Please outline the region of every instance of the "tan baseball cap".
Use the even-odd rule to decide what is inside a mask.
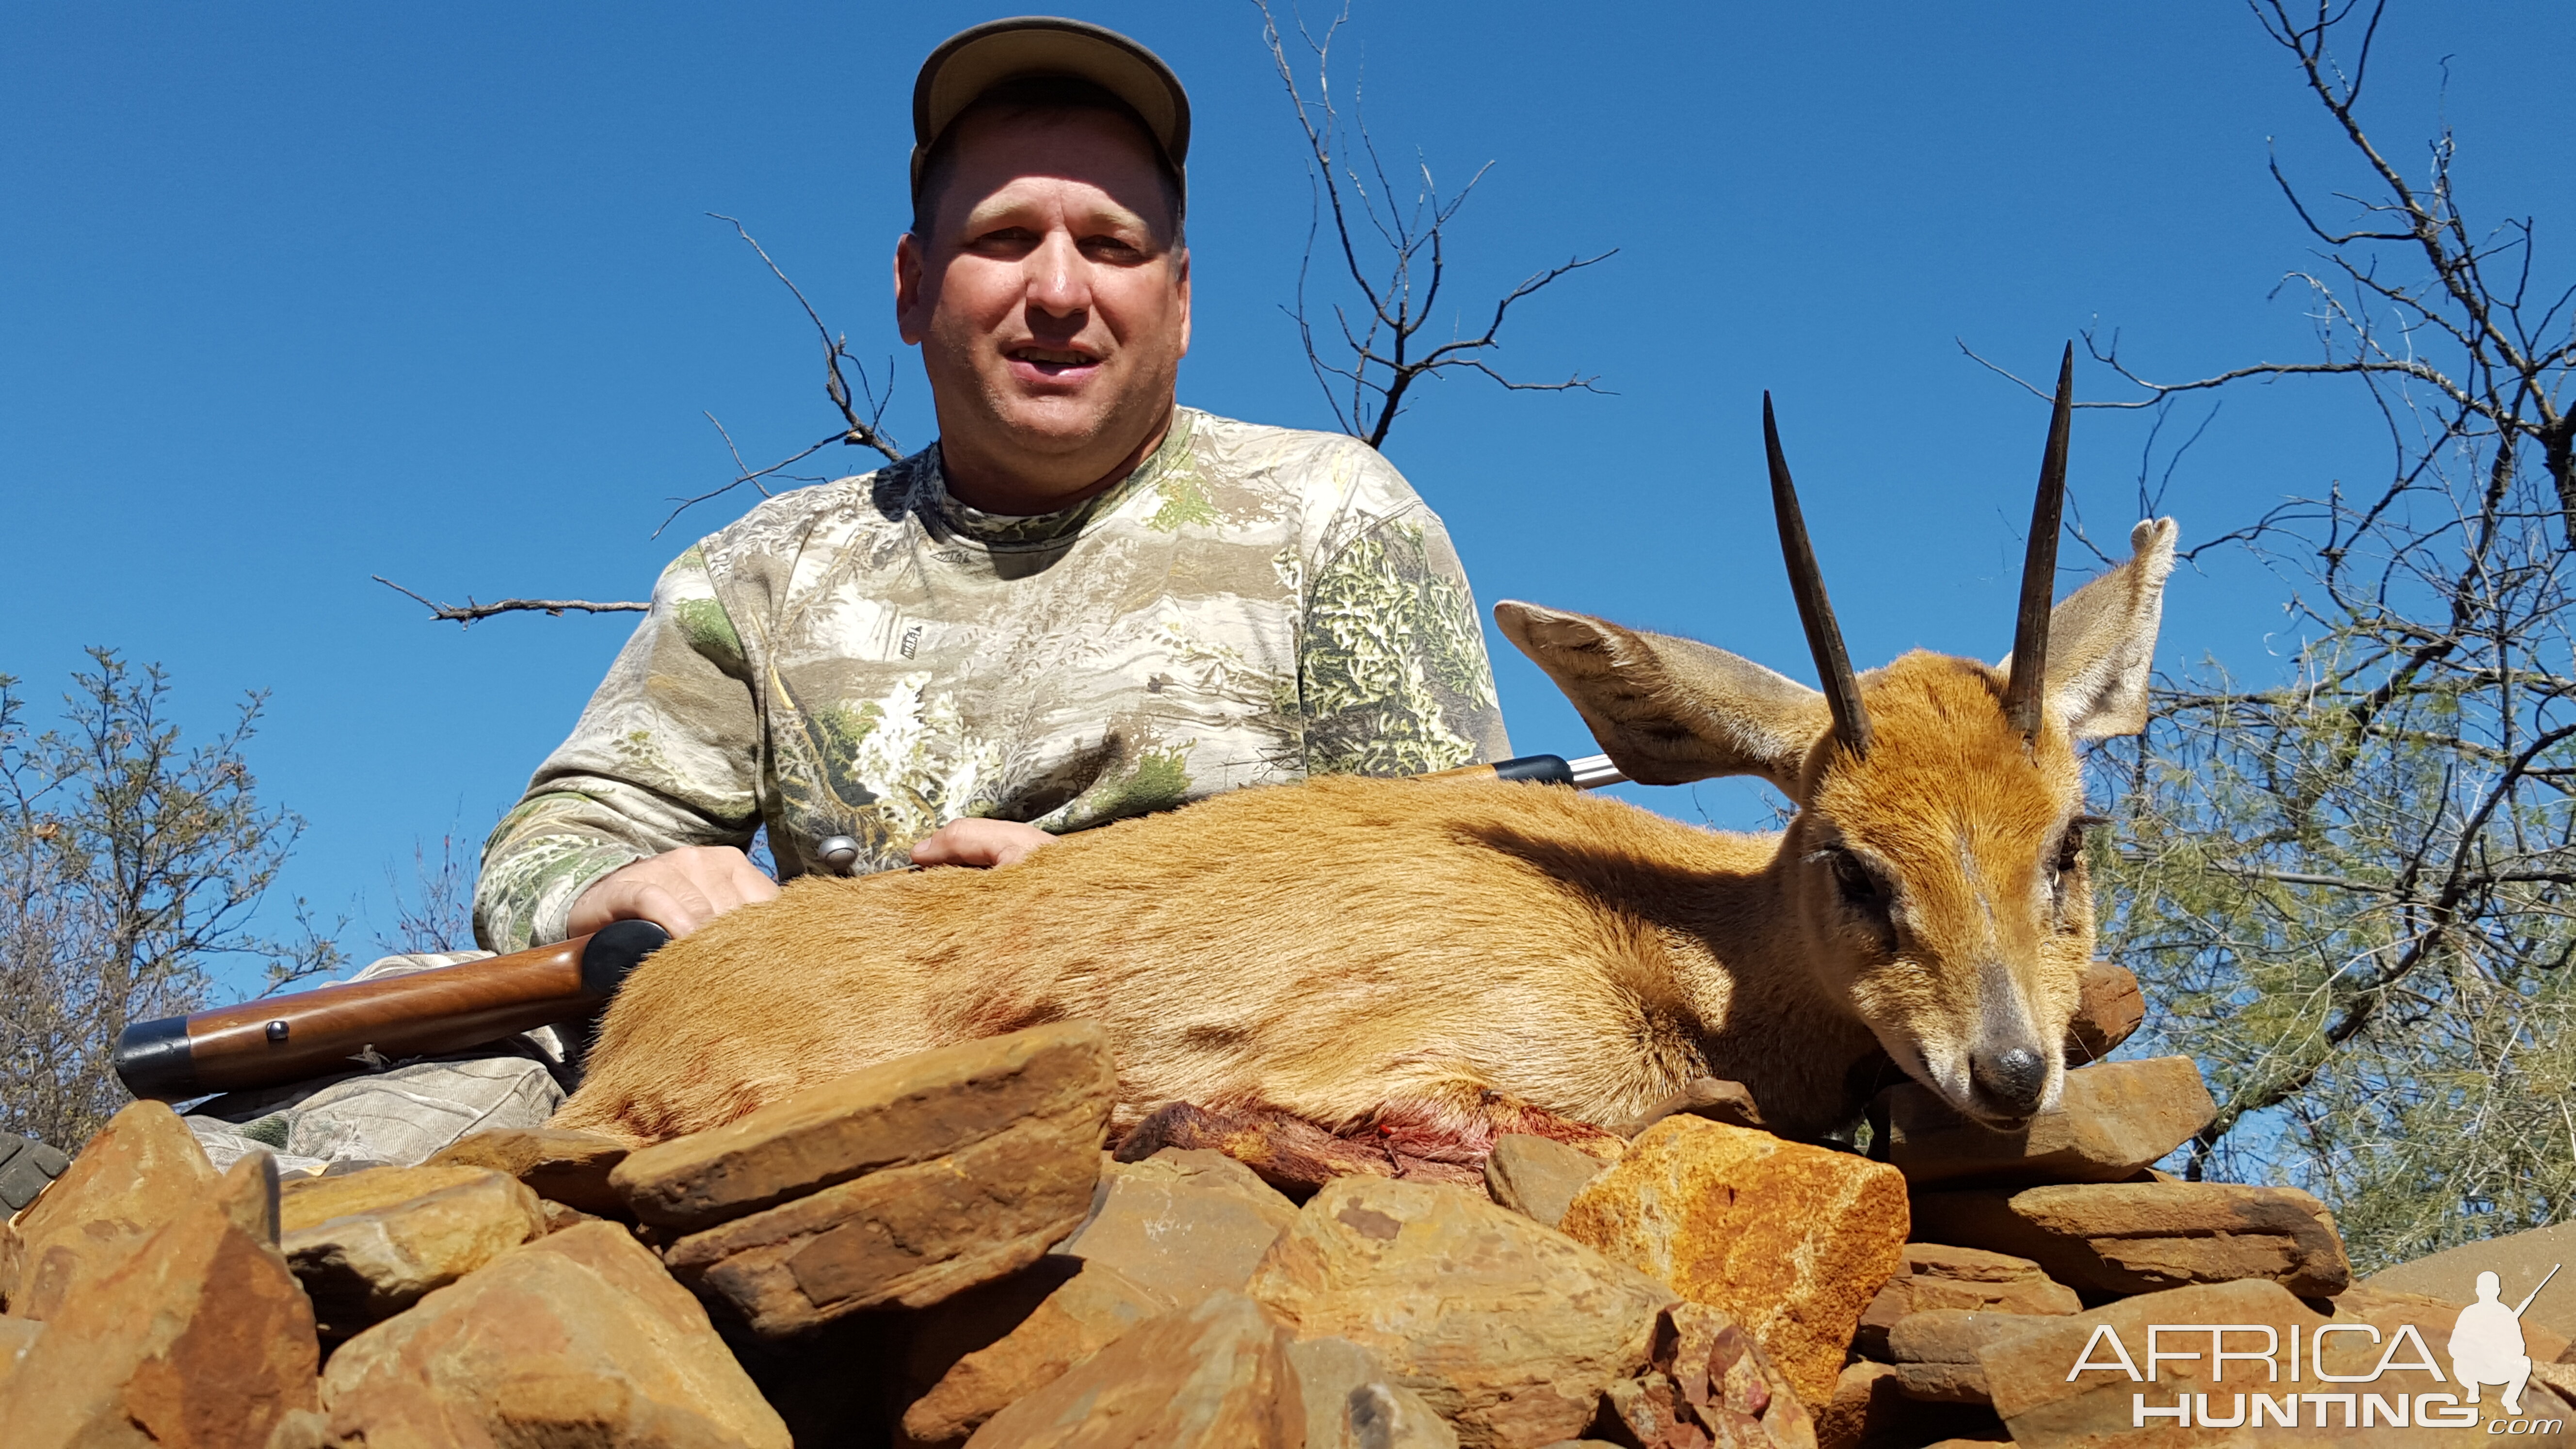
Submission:
[[[911,185],[917,196],[929,152],[942,133],[981,96],[1002,82],[1033,76],[1069,76],[1097,84],[1134,110],[1157,142],[1177,178],[1183,176],[1191,125],[1189,101],[1179,79],[1156,54],[1135,40],[1100,26],[1063,17],[1023,16],[986,22],[955,34],[935,49],[919,69],[913,96],[914,145],[910,166]]]

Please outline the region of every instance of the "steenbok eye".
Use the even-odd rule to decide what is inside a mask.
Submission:
[[[1830,851],[1830,861],[1837,885],[1846,903],[1861,909],[1884,910],[1886,902],[1886,894],[1875,874],[1852,853],[1846,850]]]
[[[2053,904],[2062,914],[2066,893],[2066,876],[2080,868],[2089,827],[2109,823],[2100,816],[2077,816],[2071,821],[2061,838],[2056,856],[2049,868],[2049,886]]]
[[[2100,816],[2077,816],[2070,822],[2061,840],[2052,874],[2062,875],[2075,869],[2081,861],[2085,847],[2089,827],[2109,823]]]

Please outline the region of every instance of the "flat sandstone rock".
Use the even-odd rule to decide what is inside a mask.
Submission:
[[[1305,1449],[1459,1449],[1458,1434],[1415,1393],[1392,1381],[1373,1353],[1348,1340],[1329,1337],[1292,1342],[1287,1350],[1305,1412]]]
[[[2128,1180],[2184,1143],[2215,1117],[2217,1109],[2192,1058],[2176,1056],[2132,1061],[2108,1062],[2065,1072],[2060,1105],[2015,1129],[1998,1132],[1958,1113],[1929,1088],[1909,1081],[1883,1091],[1873,1109],[1873,1121],[1885,1124],[1886,1146],[1880,1154],[1916,1187],[1951,1182],[2033,1183],[2112,1182]]]
[[[1189,1310],[1176,1309],[1133,1330],[1072,1371],[993,1416],[968,1442],[972,1449],[1299,1449],[1304,1443],[1304,1409],[1287,1356],[1288,1331],[1242,1294],[1219,1293]]]
[[[791,1449],[789,1433],[710,1325],[705,1309],[621,1226],[593,1222],[572,1227],[516,1249],[401,1315],[357,1336],[334,1352],[322,1385],[333,1436],[374,1446],[475,1444],[637,1446],[737,1446],[741,1449]]]
[[[1893,1168],[1844,1153],[1784,1141],[1762,1132],[1685,1116],[1670,1118],[1640,1135],[1626,1156],[1579,1192],[1562,1222],[1563,1232],[1670,1285],[1685,1299],[1724,1310],[1759,1343],[1812,1412],[1828,1403],[1861,1314],[1900,1265],[1909,1222],[1903,1179]]]
[[[2083,1305],[2077,1293],[2047,1276],[2034,1261],[2010,1255],[1930,1243],[1907,1243],[1901,1270],[1875,1296],[1861,1319],[1854,1347],[1864,1356],[1885,1361],[1887,1333],[1896,1321],[1916,1312],[1945,1309],[1998,1313],[2052,1315],[2080,1312]]]
[[[282,1183],[280,1197],[281,1233],[292,1233],[307,1229],[330,1219],[378,1211],[447,1189],[480,1181],[496,1175],[483,1168],[424,1165],[417,1167],[378,1167],[327,1176],[301,1176]]]
[[[14,1220],[16,1272],[0,1288],[11,1316],[41,1320],[49,1318],[69,1299],[77,1285],[112,1272],[152,1234],[196,1205],[218,1177],[195,1138],[173,1110],[160,1102],[140,1101],[121,1109],[75,1157],[70,1167]]]
[[[2301,1297],[2332,1297],[2350,1285],[2350,1268],[2331,1215],[2317,1198],[2297,1189],[2210,1183],[2147,1182],[1920,1193],[1912,1203],[1916,1230],[1922,1237],[2013,1254],[2035,1260],[2053,1278],[2076,1289],[2119,1294],[2149,1293],[2185,1285],[2255,1279],[2274,1281]]]
[[[595,1216],[625,1216],[625,1201],[610,1183],[610,1174],[631,1152],[626,1142],[592,1133],[547,1127],[494,1130],[465,1137],[432,1155],[425,1164],[481,1167],[503,1172],[520,1181],[540,1198]]]
[[[1015,1323],[994,1333],[989,1324],[940,1324],[984,1342],[946,1362],[902,1413],[900,1443],[909,1446],[958,1445],[1002,1409],[1042,1388],[1143,1323],[1174,1307],[1105,1264],[1075,1260],[1061,1264],[1050,1258],[1047,1267],[1073,1269]],[[1005,1317],[1026,1302],[1010,1291],[1021,1282],[1015,1278],[953,1299],[939,1308],[943,1316]]]
[[[1981,1350],[2033,1329],[2035,1322],[2030,1316],[1932,1308],[1898,1320],[1887,1335],[1889,1361],[1897,1367],[1900,1393],[1923,1402],[1987,1405],[1991,1399],[1979,1355]]]
[[[610,1182],[640,1220],[661,1227],[695,1232],[873,1173],[916,1165],[959,1151],[1030,1119],[1105,1119],[1115,1095],[1115,1071],[1106,1034],[1095,1024],[1072,1022],[1051,1024],[885,1062],[816,1086],[722,1127],[644,1148],[627,1157],[610,1173]]]
[[[66,1449],[149,1444],[178,1449],[265,1449],[279,1423],[295,1411],[318,1408],[315,1377],[319,1353],[311,1308],[277,1250],[275,1161],[265,1152],[249,1154],[107,1273],[82,1279],[79,1291],[54,1312],[0,1392],[0,1421],[9,1449]]]
[[[549,1230],[539,1198],[513,1177],[481,1167],[382,1168],[289,1184],[282,1198],[283,1253],[314,1304],[321,1336],[338,1341],[407,1309],[423,1297]]]
[[[1497,1203],[1553,1229],[1560,1224],[1575,1195],[1605,1168],[1603,1161],[1567,1144],[1528,1134],[1506,1134],[1498,1137],[1483,1170],[1488,1195]]]
[[[1645,1365],[1657,1314],[1672,1298],[1663,1283],[1458,1187],[1349,1176],[1323,1186],[1265,1260],[1246,1290],[1305,1338],[1341,1337],[1364,1347],[1453,1426],[1465,1445],[1531,1449],[1580,1435],[1591,1420],[1603,1389]]]
[[[1027,1267],[1074,1231],[1091,1208],[1110,1103],[1104,1080],[1096,1093],[1061,1092],[1041,1100],[1052,1111],[1011,1118],[998,1129],[942,1156],[867,1173],[682,1238],[664,1255],[671,1272],[709,1297],[722,1301],[757,1334],[771,1338],[797,1333],[866,1309],[895,1305],[920,1309]]]
[[[0,1393],[4,1393],[9,1381],[44,1330],[44,1324],[38,1321],[0,1315]]]
[[[2109,961],[2091,961],[2080,981],[2078,1002],[2065,1043],[2066,1058],[2070,1065],[2098,1062],[2127,1040],[2143,1023],[2145,1007],[2135,974]]]
[[[1297,1206],[1243,1164],[1213,1150],[1164,1148],[1142,1162],[1105,1164],[1088,1218],[1055,1252],[1111,1267],[1172,1306],[1189,1307],[1218,1291],[1240,1291],[1272,1244],[1297,1218]]]

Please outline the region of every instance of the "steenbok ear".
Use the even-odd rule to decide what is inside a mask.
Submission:
[[[2138,733],[2146,726],[2152,657],[2159,630],[2164,586],[2175,565],[2176,523],[2171,518],[2139,522],[2131,533],[2133,558],[2082,587],[2051,610],[2047,655],[2046,705],[2076,739],[2091,740]],[[2013,662],[2007,658],[2000,667],[2008,674]]]
[[[1505,600],[1493,610],[1503,633],[1560,686],[1619,770],[1642,784],[1682,784],[1719,775],[1757,773],[1794,795],[1805,757],[1832,724],[1824,695],[1744,659],[1695,641],[1634,631],[1592,617]]]

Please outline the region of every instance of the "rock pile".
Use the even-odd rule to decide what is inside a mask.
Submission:
[[[2013,1133],[1991,1131],[1950,1112],[1931,1091],[1911,1082],[1886,1090],[1871,1107],[1873,1154],[1904,1177],[1909,1228],[1899,1264],[1867,1303],[1818,1421],[1821,1442],[1852,1449],[1993,1442],[2053,1446],[2439,1444],[2504,1433],[2540,1442],[2563,1442],[2576,1370],[2561,1365],[2566,1344],[2534,1321],[2525,1330],[2533,1377],[2516,1416],[2502,1412],[2493,1386],[2476,1412],[2442,1345],[2469,1294],[2432,1299],[2355,1284],[2330,1212],[2298,1189],[2179,1181],[2150,1168],[2214,1119],[2216,1107],[2188,1057],[2095,1063],[2067,1073],[2060,1106]],[[2099,1059],[2139,1026],[2144,1014],[2130,973],[2096,963],[2068,1048],[2070,1060]]]
[[[129,1107],[0,1236],[0,1423],[8,1449],[150,1444],[191,1449],[713,1449],[717,1446],[1275,1446],[1279,1449],[1599,1449],[1883,1449],[2239,1443],[2250,1397],[2278,1395],[2297,1426],[2267,1428],[2260,1443],[2439,1443],[2488,1431],[2450,1425],[2432,1370],[2459,1302],[2353,1284],[2330,1215],[2302,1192],[2161,1179],[2148,1167],[2208,1122],[2213,1106],[2187,1059],[2097,1063],[2070,1073],[2063,1108],[2006,1135],[1959,1120],[1910,1084],[1873,1104],[1870,1156],[1773,1138],[1740,1087],[1706,1083],[1608,1147],[1509,1136],[1478,1169],[1268,1132],[1254,1117],[1192,1108],[1157,1114],[1153,1136],[1104,1152],[1117,1078],[1104,1035],[1070,1022],[882,1064],[704,1133],[634,1152],[582,1133],[519,1130],[466,1139],[424,1165],[280,1182],[265,1156],[216,1175],[168,1108]],[[2535,1379],[2522,1396],[2523,1442],[2559,1442],[2563,1343],[2536,1318],[2524,1324]],[[2077,1048],[2098,1056],[2137,1025],[2135,985],[2106,970],[2090,983]]]

